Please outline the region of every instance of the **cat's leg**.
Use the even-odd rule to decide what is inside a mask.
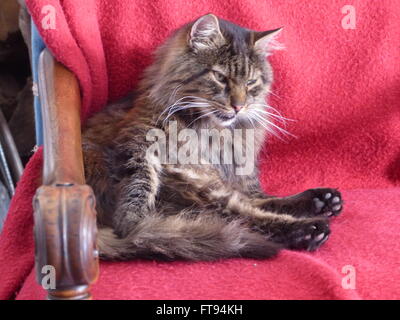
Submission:
[[[343,201],[340,193],[338,190],[330,188],[317,188],[313,189],[310,189],[295,195],[284,197],[270,197],[266,196],[257,198],[251,198],[254,205],[264,210],[284,214],[289,214],[298,217],[307,217],[320,216],[331,217],[339,215],[343,208]]]
[[[254,230],[264,234],[271,240],[284,246],[291,249],[300,249],[312,251],[316,249],[328,239],[330,232],[329,223],[329,219],[323,216],[307,217],[296,217],[292,215],[280,212],[267,211],[252,205],[251,201],[247,201],[241,194],[234,192],[224,197],[221,193],[218,198],[220,203],[214,207],[221,212],[218,213],[228,216],[235,216],[239,215],[245,217]],[[217,197],[213,199],[217,203]]]
[[[254,205],[253,200],[246,195],[239,191],[234,189],[228,184],[213,176],[211,172],[207,174],[203,171],[199,173],[189,168],[184,169],[167,168],[165,172],[164,183],[163,188],[165,188],[163,194],[175,196],[166,200],[176,203],[179,201],[182,205],[189,206],[190,203],[195,206],[197,214],[201,214],[205,212],[211,212],[226,219],[244,219],[254,231],[261,233],[271,240],[288,248],[314,250],[326,241],[330,232],[327,218],[323,216],[311,217],[296,217],[287,213],[268,211]]]
[[[122,169],[124,177],[118,184],[116,205],[112,218],[112,224],[114,228],[114,232],[120,237],[125,237],[139,221],[154,209],[156,196],[158,191],[160,182],[159,179],[160,166],[157,159],[151,161],[143,157],[131,157]]]
[[[244,188],[243,193],[248,196],[253,205],[266,211],[282,214],[288,214],[297,217],[309,217],[320,216],[331,217],[339,215],[343,208],[343,203],[341,194],[337,189],[329,188],[319,188],[309,189],[301,193],[285,197],[278,197],[266,195],[262,190],[257,179],[253,177],[250,182],[243,184]]]

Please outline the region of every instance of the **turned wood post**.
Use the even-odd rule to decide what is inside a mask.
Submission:
[[[77,80],[73,73],[55,60],[46,48],[41,54],[39,61],[39,91],[43,121],[44,141],[44,153],[43,184],[37,191],[33,201],[35,226],[35,264],[37,280],[42,286],[47,274],[44,270],[49,266],[55,270],[55,287],[46,287],[49,299],[91,299],[90,285],[95,282],[98,276],[98,253],[96,247],[96,223],[95,198],[91,187],[85,184],[81,138],[81,123],[80,119],[81,99]]]

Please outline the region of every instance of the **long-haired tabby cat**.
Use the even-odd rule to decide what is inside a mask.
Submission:
[[[175,121],[178,131],[189,128],[199,132],[203,129],[229,130],[240,129],[254,129],[254,140],[246,143],[256,160],[268,130],[274,129],[266,101],[273,79],[272,70],[267,58],[278,30],[258,32],[245,29],[209,14],[177,30],[157,51],[154,63],[146,70],[131,107],[110,106],[89,120],[85,130],[83,143],[87,181],[93,188],[96,196],[99,228],[98,241],[101,258],[119,260],[138,258],[172,260],[176,259],[195,260],[211,260],[233,257],[265,258],[273,256],[282,248],[314,250],[327,240],[329,233],[329,218],[338,215],[342,208],[341,194],[336,190],[328,188],[311,189],[290,197],[275,197],[264,195],[258,181],[257,165],[247,174],[236,174],[237,163],[173,163],[162,161],[157,156],[147,157],[147,151],[154,142],[146,138],[149,131],[156,128],[163,131],[167,137],[171,135],[169,121]],[[223,145],[229,149],[233,145]]]

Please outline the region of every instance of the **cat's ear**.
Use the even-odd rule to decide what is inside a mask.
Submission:
[[[254,32],[253,37],[253,44],[255,48],[255,49],[268,55],[272,50],[278,50],[283,48],[276,40],[281,31],[282,31],[283,27],[272,30],[271,30],[260,32]]]
[[[189,46],[196,50],[215,49],[224,44],[225,40],[221,32],[218,19],[214,14],[208,14],[198,19],[192,26],[190,32],[188,42],[189,42]]]

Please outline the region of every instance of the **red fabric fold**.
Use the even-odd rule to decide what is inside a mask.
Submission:
[[[34,262],[33,218],[32,209],[32,198],[37,188],[41,183],[42,161],[42,150],[40,149],[30,160],[25,169],[22,177],[17,186],[15,194],[11,201],[9,213],[5,224],[0,236],[0,299],[7,299],[14,298],[26,277],[32,269]]]
[[[347,2],[343,0],[325,1],[263,1],[247,0],[186,2],[182,0],[120,1],[27,0],[27,5],[43,39],[57,59],[72,70],[79,78],[83,99],[83,120],[99,110],[108,102],[123,96],[135,86],[144,68],[151,63],[151,53],[174,29],[199,16],[210,12],[251,29],[264,30],[284,26],[280,40],[287,49],[275,53],[271,58],[275,73],[274,93],[269,102],[287,117],[296,120],[287,122],[287,129],[298,138],[268,139],[261,157],[261,180],[265,190],[271,193],[286,194],[317,186],[327,186],[358,190],[344,192],[345,208],[342,216],[332,222],[332,237],[317,253],[299,253],[286,251],[273,261],[230,260],[216,263],[175,263],[165,264],[146,262],[102,263],[101,276],[93,291],[95,298],[198,298],[253,298],[262,299],[315,298],[319,299],[400,298],[398,258],[400,254],[398,241],[400,193],[400,148],[400,51],[398,47],[400,30],[400,3],[391,0],[376,1],[354,0],[351,4],[355,11],[355,29],[343,29],[342,20],[349,12],[342,11]],[[40,153],[32,159],[24,174],[12,203],[4,231],[0,239],[0,298],[12,298],[26,279],[18,299],[43,298],[43,293],[34,283],[33,270],[27,279],[33,262],[32,215],[31,201],[41,166]],[[356,290],[344,289],[341,284],[343,277],[342,268],[347,265],[354,266],[357,274]],[[56,29],[43,30],[41,22],[44,16],[41,10],[45,4],[55,6]]]

